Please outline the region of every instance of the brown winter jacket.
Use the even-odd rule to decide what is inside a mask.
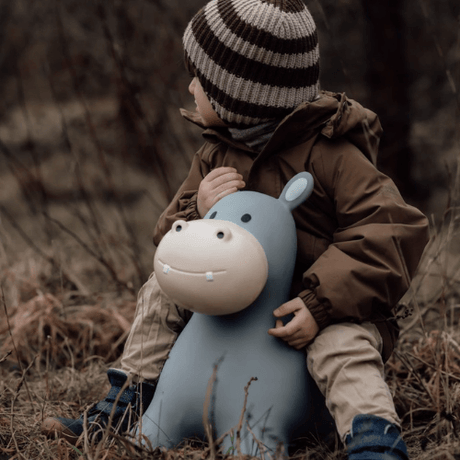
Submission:
[[[299,296],[306,304],[321,329],[333,323],[370,321],[376,324],[383,338],[383,357],[387,360],[393,349],[399,330],[393,315],[393,308],[408,288],[428,239],[428,221],[421,212],[405,203],[393,182],[375,168],[379,140],[382,130],[377,116],[343,94],[336,94],[323,92],[317,100],[301,105],[283,120],[264,149],[259,154],[246,146],[231,139],[226,128],[206,129],[203,134],[207,141],[194,157],[189,174],[171,203],[161,216],[155,229],[154,242],[157,245],[176,219],[193,220],[199,218],[196,205],[197,191],[201,180],[214,168],[228,166],[236,168],[243,176],[247,189],[278,197],[289,179],[301,171],[309,171],[314,179],[314,187],[311,197],[293,213],[296,222],[298,238],[298,252],[291,294],[293,298]],[[201,126],[199,115],[182,110],[183,116]]]

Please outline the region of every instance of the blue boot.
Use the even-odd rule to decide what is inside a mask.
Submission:
[[[112,420],[111,428],[114,432],[119,433],[130,431],[134,424],[145,411],[149,405],[153,397],[156,385],[144,382],[140,384],[133,384],[126,387],[120,395]],[[112,386],[105,399],[99,402],[87,411],[87,416],[88,432],[99,441],[102,437],[103,433],[107,426],[116,400],[127,380],[127,376],[124,372],[113,369],[109,369],[107,373],[109,381]],[[49,437],[60,436],[74,445],[84,430],[84,416],[83,414],[77,419],[71,419],[58,417],[45,419],[41,427],[42,432]]]
[[[346,445],[349,460],[408,460],[408,455],[406,446],[401,436],[399,428],[385,419],[372,415],[362,414],[355,417],[353,420],[351,433],[346,438]]]

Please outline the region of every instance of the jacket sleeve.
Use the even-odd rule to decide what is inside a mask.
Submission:
[[[174,222],[181,219],[187,221],[196,220],[201,218],[197,209],[197,199],[198,189],[201,181],[209,172],[209,167],[202,157],[202,153],[206,147],[203,146],[194,156],[188,176],[182,184],[171,202],[161,215],[155,227],[153,239],[155,245],[158,246],[162,238],[171,228]]]
[[[329,198],[337,219],[337,229],[334,233],[332,243],[304,274],[303,279],[305,290],[299,295],[311,312],[321,329],[332,323],[348,321],[375,321],[391,317],[393,308],[408,289],[428,239],[428,222],[425,216],[415,208],[405,203],[391,179],[379,172],[359,149],[345,141],[341,141],[325,148],[317,144],[319,159],[315,165],[316,178]]]

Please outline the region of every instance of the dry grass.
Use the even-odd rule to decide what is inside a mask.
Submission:
[[[120,353],[120,347],[126,338],[133,317],[134,305],[133,301],[122,303],[100,299],[92,305],[74,305],[66,306],[56,297],[51,294],[41,294],[26,302],[17,306],[11,314],[11,318],[0,331],[0,335],[9,334],[0,349],[3,354],[14,349],[16,359],[22,362],[31,362],[37,356],[43,361],[55,368],[62,367],[70,364],[79,367],[90,358],[96,356],[103,356],[108,361],[116,359]]]
[[[212,446],[188,446],[168,451],[139,448],[127,437],[110,438],[105,444],[94,444],[86,437],[75,447],[60,439],[48,440],[41,434],[39,428],[44,417],[58,415],[76,417],[106,394],[108,385],[105,373],[108,365],[118,357],[133,314],[135,299],[131,293],[80,296],[53,283],[55,292],[41,293],[46,280],[39,276],[40,281],[26,283],[20,276],[14,290],[19,301],[16,306],[8,305],[4,297],[2,307],[0,363],[2,375],[0,382],[0,459],[128,459],[160,458],[165,460],[214,458],[218,456]],[[402,332],[397,349],[387,365],[388,382],[403,422],[404,434],[412,459],[449,460],[460,458],[459,420],[460,388],[459,268],[460,228],[459,184],[455,183],[452,193],[453,198],[443,223],[433,235],[411,290],[403,300],[403,305],[413,313],[402,321]],[[301,459],[346,459],[340,444],[335,449],[319,444],[312,445],[295,456]]]

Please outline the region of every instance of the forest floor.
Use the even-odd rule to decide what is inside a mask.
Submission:
[[[39,431],[44,418],[57,415],[75,418],[105,395],[108,389],[106,369],[117,364],[133,316],[137,290],[149,274],[153,252],[151,233],[156,219],[168,200],[151,174],[115,155],[109,156],[107,164],[88,133],[81,135],[85,129],[84,114],[68,107],[68,112],[31,116],[32,126],[24,122],[23,115],[15,114],[0,124],[1,150],[0,167],[0,459],[160,459],[213,458],[214,452],[208,447],[185,447],[171,452],[136,448],[128,437],[109,438],[105,443],[93,444],[85,435],[75,447],[60,439],[46,439]],[[460,181],[452,177],[452,185],[432,209],[437,215],[431,229],[432,237],[410,291],[401,302],[402,333],[396,350],[386,367],[387,379],[403,424],[403,432],[412,458],[422,460],[460,459],[460,327]],[[94,123],[100,138],[105,151],[116,150],[117,126],[109,116],[114,110],[109,101],[93,106]],[[296,454],[299,459],[345,459],[346,455],[339,444],[334,448],[319,444],[309,446]],[[187,171],[187,160],[174,161],[173,189]],[[62,121],[68,122],[64,131]]]

